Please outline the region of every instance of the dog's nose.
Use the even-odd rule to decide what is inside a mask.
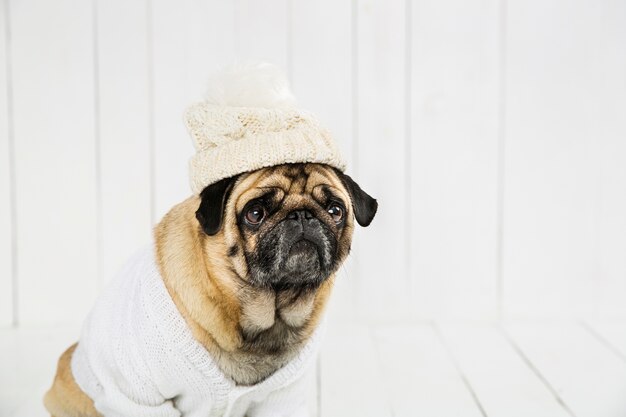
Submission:
[[[312,213],[308,210],[297,210],[290,212],[287,216],[288,219],[297,220],[311,219],[314,217]]]

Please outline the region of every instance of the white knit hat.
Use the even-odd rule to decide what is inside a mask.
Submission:
[[[185,123],[192,138],[197,152],[190,160],[190,178],[192,190],[198,194],[207,186],[225,178],[266,167],[287,163],[323,163],[344,171],[345,164],[329,132],[320,125],[313,114],[295,108],[295,100],[281,71],[275,66],[265,63],[236,65],[212,77],[205,101],[190,106],[185,113]]]

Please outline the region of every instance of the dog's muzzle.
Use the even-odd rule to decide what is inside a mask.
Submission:
[[[265,235],[260,238],[255,258],[251,264],[251,273],[254,283],[258,285],[269,285],[276,288],[288,287],[316,286],[320,284],[332,273],[335,261],[337,243],[334,234],[324,223],[307,210],[297,210],[292,212]]]

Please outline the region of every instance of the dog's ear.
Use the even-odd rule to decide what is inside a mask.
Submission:
[[[359,225],[366,227],[370,225],[377,211],[378,205],[376,200],[360,188],[360,186],[349,176],[337,170],[336,171],[338,176],[348,191],[352,200],[353,208],[355,215],[355,217]]]
[[[201,203],[196,213],[196,217],[205,233],[208,235],[215,235],[220,229],[222,225],[225,207],[229,196],[237,177],[236,176],[221,180],[204,188],[200,195],[201,199]]]

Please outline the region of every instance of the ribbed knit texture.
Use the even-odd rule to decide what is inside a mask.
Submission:
[[[196,341],[169,295],[156,266],[152,247],[143,250],[130,260],[121,272],[101,296],[85,322],[78,346],[74,353],[71,366],[74,377],[81,389],[93,399],[96,409],[106,417],[215,417],[219,416],[250,417],[307,416],[307,410],[305,402],[308,378],[304,374],[312,371],[320,337],[320,328],[295,358],[264,381],[252,386],[238,386],[222,373],[205,348]]]
[[[289,163],[320,163],[330,165],[344,172],[345,163],[329,132],[321,126],[313,115],[307,112],[295,109],[269,109],[265,108],[216,106],[207,102],[201,102],[188,108],[185,114],[185,121],[197,151],[190,161],[190,178],[192,190],[199,194],[206,186],[228,177],[266,167]]]

